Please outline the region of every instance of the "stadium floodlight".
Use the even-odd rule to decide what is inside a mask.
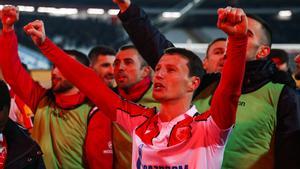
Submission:
[[[88,8],[87,10],[87,14],[94,15],[103,15],[105,13],[104,9],[98,8]]]
[[[282,20],[289,20],[292,16],[292,11],[290,10],[282,10],[278,12],[278,18]]]
[[[163,12],[162,15],[164,18],[174,18],[175,19],[181,17],[181,13],[179,12]]]
[[[74,8],[63,8],[47,7],[40,7],[36,10],[40,13],[47,13],[55,15],[73,15],[78,14],[78,9]]]
[[[108,14],[113,16],[118,14],[120,10],[118,9],[109,9],[108,12]]]
[[[35,10],[36,9],[32,6],[27,6],[19,5],[17,6],[19,10],[19,11],[24,12],[34,12]]]

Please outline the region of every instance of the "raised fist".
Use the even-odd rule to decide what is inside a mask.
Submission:
[[[131,1],[129,0],[113,0],[113,2],[119,6],[121,12],[123,12],[127,10],[131,3]]]
[[[225,8],[219,8],[218,11],[218,20],[217,24],[218,28],[224,31],[227,35],[232,36],[245,36],[247,35],[248,27],[248,23],[246,15],[242,9],[238,8],[227,7]]]
[[[23,28],[27,35],[31,36],[32,39],[35,44],[39,46],[43,44],[46,38],[45,29],[44,30],[44,25],[43,21],[39,20],[35,20],[37,21],[34,21],[28,24]]]
[[[3,27],[3,30],[6,31],[13,30],[14,27],[13,27],[15,23],[19,20],[19,13],[18,8],[17,8],[14,6],[8,5],[10,6],[3,6],[5,7],[1,10],[0,11],[0,16]]]

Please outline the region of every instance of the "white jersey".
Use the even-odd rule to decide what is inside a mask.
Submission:
[[[198,114],[194,105],[190,110],[169,122],[161,122],[158,118],[158,114],[147,118],[144,116],[136,116],[132,118],[124,121],[124,116],[121,118],[117,118],[117,121],[126,125],[124,126],[130,126],[128,122],[134,123],[131,126],[141,125],[133,131],[133,149],[132,168],[135,169],[217,169],[221,168],[225,145],[231,129],[223,130],[219,128],[210,115],[209,112],[201,115]],[[194,118],[197,116],[201,116],[201,118]],[[132,129],[127,128],[128,132]],[[124,114],[119,111],[120,114]]]

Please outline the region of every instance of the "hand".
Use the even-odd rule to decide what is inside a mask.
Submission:
[[[245,36],[247,35],[248,27],[248,21],[246,15],[242,9],[238,8],[226,7],[228,8],[219,8],[218,11],[218,20],[217,24],[218,28],[224,31],[227,35],[232,36]]]
[[[19,19],[19,12],[17,7],[9,5],[11,6],[6,6],[1,10],[0,11],[0,17],[3,27],[3,31],[9,32],[8,31],[14,30],[14,25]]]
[[[32,39],[35,44],[39,46],[43,44],[46,38],[45,29],[44,30],[44,25],[43,21],[39,20],[35,20],[37,21],[34,21],[28,24],[23,28],[27,35],[31,36]]]
[[[113,0],[113,2],[119,6],[121,13],[125,12],[128,8],[130,6],[131,2],[130,0]]]

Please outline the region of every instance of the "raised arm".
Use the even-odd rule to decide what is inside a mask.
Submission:
[[[38,20],[25,26],[24,29],[26,33],[30,35],[34,42],[40,49],[45,56],[57,66],[64,76],[82,92],[91,99],[91,101],[99,107],[101,111],[105,113],[111,120],[116,121],[116,113],[119,108],[125,111],[131,112],[130,109],[134,107],[126,101],[123,100],[110,89],[97,75],[93,70],[81,64],[71,57],[69,56],[48,39],[45,34],[43,22]],[[146,111],[142,107],[136,106],[136,111],[139,112]]]
[[[221,79],[219,84],[214,95],[211,106],[212,116],[217,125],[222,129],[227,129],[235,123],[237,107],[239,98],[241,94],[241,88],[244,75],[246,58],[247,40],[248,40],[247,35],[248,25],[246,16],[242,9],[227,7],[227,8],[218,10],[218,21],[217,26],[222,30],[228,35],[228,40],[226,54],[226,61],[222,73]]]
[[[3,27],[2,32],[0,36],[0,64],[4,78],[16,94],[35,112],[37,106],[41,98],[45,95],[46,89],[42,88],[37,82],[35,82],[22,66],[18,54],[18,44],[16,35],[14,31],[14,23],[18,20],[19,16],[18,10],[12,6],[5,6],[2,11],[0,15]]]
[[[120,10],[119,17],[125,30],[126,30],[131,40],[134,44],[141,55],[154,70],[159,60],[163,54],[164,50],[170,47],[175,46],[161,34],[158,29],[153,26],[150,21],[146,13],[140,8],[132,4],[131,4],[130,0],[112,0],[119,6]]]

